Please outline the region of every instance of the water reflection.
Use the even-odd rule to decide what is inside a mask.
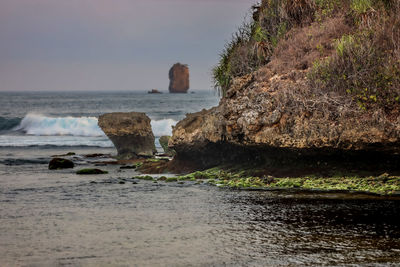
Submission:
[[[251,257],[255,262],[260,264],[265,260],[273,265],[297,264],[306,265],[319,265],[354,264],[388,262],[400,262],[400,212],[398,200],[354,199],[326,199],[316,198],[312,195],[302,196],[279,194],[268,192],[257,192],[239,193],[227,195],[226,201],[232,205],[232,211],[225,214],[228,223],[234,221],[236,226],[232,228],[227,228],[225,234],[229,236],[228,241],[230,240],[242,247],[247,240],[251,240]],[[238,249],[234,252],[238,254],[243,252]]]

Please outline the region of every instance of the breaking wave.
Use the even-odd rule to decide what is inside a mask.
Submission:
[[[28,135],[43,136],[71,136],[94,137],[104,137],[105,135],[98,125],[98,119],[95,117],[74,117],[70,116],[66,117],[52,117],[38,114],[28,113],[22,120],[18,118],[8,119],[1,118],[0,122],[2,122],[2,130],[11,130],[23,132]],[[152,120],[151,123],[154,135],[158,137],[165,135],[172,135],[172,128],[177,122],[172,119],[164,119],[160,120]]]
[[[158,137],[165,135],[171,136],[172,134],[172,127],[176,125],[177,122],[175,120],[171,119],[165,119],[161,120],[152,120],[151,123],[152,129],[155,136]]]
[[[98,121],[96,117],[50,117],[42,115],[36,114],[27,114],[20,123],[14,130],[21,131],[29,135],[44,136],[62,136],[66,135],[75,136],[80,136],[93,137],[104,136],[104,134],[97,124]]]

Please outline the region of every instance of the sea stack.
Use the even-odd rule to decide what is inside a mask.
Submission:
[[[144,113],[132,112],[127,113],[117,112],[115,113],[109,113],[101,115],[98,121],[98,125],[113,143],[118,151],[118,156],[121,158],[127,159],[143,157],[152,157],[156,151],[154,142],[155,138],[153,134],[150,122],[150,118]]]
[[[189,70],[188,65],[179,63],[177,63],[173,65],[169,71],[169,80],[170,78],[169,91],[171,93],[186,93],[189,89]]]

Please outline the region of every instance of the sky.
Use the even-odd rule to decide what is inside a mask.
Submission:
[[[231,35],[249,13],[250,8],[257,0],[0,0],[0,91],[29,91],[116,90],[148,90],[152,89],[167,90],[169,81],[168,76],[169,69],[174,63],[179,62],[189,65],[191,90],[208,90],[212,88],[211,69],[218,61],[218,55]]]

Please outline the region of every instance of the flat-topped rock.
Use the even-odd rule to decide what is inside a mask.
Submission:
[[[184,64],[176,63],[171,68],[169,72],[169,80],[170,78],[169,91],[171,93],[186,93],[189,89],[189,70],[188,66]]]
[[[99,126],[108,137],[112,141],[118,152],[118,156],[122,158],[127,158],[150,157],[156,152],[154,141],[155,141],[150,122],[150,118],[144,113],[134,112],[125,113],[121,112],[117,112],[111,113],[104,114],[99,117],[98,124]]]

